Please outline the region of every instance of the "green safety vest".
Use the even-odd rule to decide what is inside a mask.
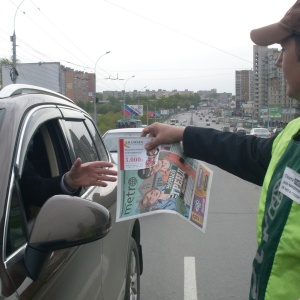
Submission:
[[[300,130],[300,117],[289,123],[274,141],[272,149],[272,156],[264,181],[261,192],[258,210],[257,221],[257,229],[258,249],[253,263],[253,267],[249,299],[282,300],[296,300],[300,299],[300,204],[293,200],[300,198],[300,167],[300,140],[296,141],[291,138]],[[286,192],[282,192],[282,180],[286,187],[285,191],[292,193],[292,196]],[[296,174],[294,181],[289,174]]]

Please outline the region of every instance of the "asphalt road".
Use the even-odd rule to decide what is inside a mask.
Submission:
[[[240,300],[247,299],[250,285],[252,260],[255,254],[256,246],[256,216],[260,187],[244,181],[214,166],[207,164],[214,171],[210,199],[206,232],[203,233],[175,215],[162,214],[140,218],[141,225],[144,265],[144,272],[141,278],[141,300],[153,300],[157,299],[170,300],[228,300],[236,299]],[[191,115],[185,114],[178,117],[187,119],[187,124]],[[196,121],[194,126],[206,126],[204,121],[202,125]],[[222,124],[210,126],[216,126],[221,128]]]

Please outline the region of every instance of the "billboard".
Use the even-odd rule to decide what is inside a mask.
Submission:
[[[27,63],[17,64],[16,68],[19,75],[16,80],[16,84],[26,84],[39,86],[60,93],[62,93],[59,80],[60,78],[60,63],[56,62],[52,63]],[[4,87],[13,83],[10,77],[10,72],[11,66],[6,66],[2,65],[2,75],[3,87]]]
[[[161,118],[161,112],[157,111],[148,111],[147,115],[149,119],[150,118]]]
[[[143,105],[123,105],[122,108],[122,115],[126,117],[135,116],[143,116]]]

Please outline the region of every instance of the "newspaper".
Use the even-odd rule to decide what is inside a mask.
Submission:
[[[203,162],[184,156],[180,143],[172,144],[163,144],[150,151],[145,150],[145,144],[152,138],[146,137],[132,137],[130,138],[119,138],[118,189],[117,214],[116,222],[158,213],[171,213],[176,214],[203,232],[205,232],[208,210],[210,189],[213,173]]]

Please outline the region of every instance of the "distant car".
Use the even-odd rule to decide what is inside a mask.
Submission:
[[[230,132],[230,127],[228,126],[223,126],[222,131],[225,132]]]
[[[272,136],[277,136],[282,130],[283,132],[283,128],[274,128],[272,134],[274,135]]]
[[[206,126],[210,126],[210,123],[208,122],[207,121]]]
[[[256,136],[262,138],[267,138],[271,137],[271,134],[268,129],[264,128],[252,128],[250,132],[250,135]]]
[[[103,140],[115,163],[117,164],[118,162],[118,141],[120,137],[137,137],[141,136],[141,131],[142,133],[143,128],[119,128],[121,129],[116,129],[108,130],[103,136]]]
[[[246,129],[242,127],[237,127],[235,132],[238,134],[241,134],[246,135]]]

